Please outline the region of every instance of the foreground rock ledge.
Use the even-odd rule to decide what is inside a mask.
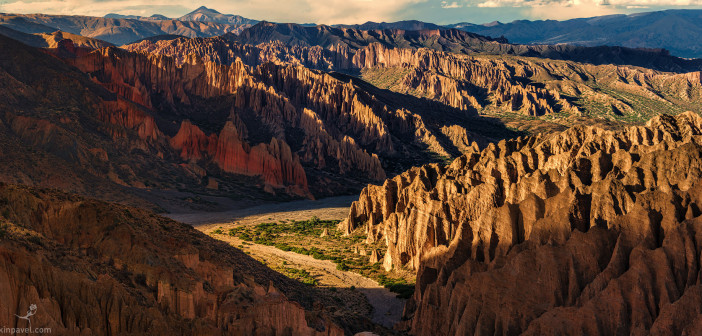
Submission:
[[[664,115],[654,118],[645,125],[614,132],[592,127],[576,127],[560,133],[507,140],[461,157],[448,166],[430,165],[414,168],[378,186],[368,186],[352,206],[348,220],[339,224],[347,233],[361,226],[368,234],[368,242],[383,241],[388,245],[383,262],[386,268],[403,267],[417,270],[417,289],[405,309],[405,327],[416,335],[519,334],[609,335],[614,334],[691,334],[702,329],[702,294],[700,258],[702,254],[702,117],[688,111],[675,117]]]

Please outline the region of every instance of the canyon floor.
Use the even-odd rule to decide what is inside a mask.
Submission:
[[[353,272],[338,270],[336,264],[329,260],[319,260],[310,256],[282,250],[275,247],[245,241],[235,236],[212,234],[218,228],[225,231],[237,227],[251,226],[267,222],[307,220],[314,216],[324,220],[341,220],[347,216],[351,204],[359,196],[341,196],[312,200],[306,200],[258,205],[246,208],[217,212],[174,213],[165,216],[191,225],[203,232],[240,248],[246,253],[277,271],[284,273],[303,271],[308,272],[307,278],[316,279],[318,287],[332,292],[343,300],[345,306],[338,313],[342,314],[348,311],[369,316],[374,323],[390,328],[400,320],[405,300],[398,298],[396,293],[391,292],[376,281]]]
[[[236,222],[237,225],[246,225],[257,224],[267,221],[290,220],[306,220],[313,216],[323,219],[342,219],[347,216],[351,203],[359,198],[357,194],[350,196],[343,196],[323,198],[318,200],[301,200],[288,202],[253,204],[249,207],[237,208],[225,211],[213,212],[189,212],[181,213],[173,212],[164,216],[184,223],[190,224],[203,231],[211,230],[222,225],[230,225]]]

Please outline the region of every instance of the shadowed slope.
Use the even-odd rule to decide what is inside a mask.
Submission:
[[[52,191],[0,185],[0,289],[0,323],[6,327],[25,328],[24,321],[13,318],[13,313],[19,313],[31,304],[37,304],[38,312],[32,319],[32,328],[50,328],[53,333],[68,334],[190,335],[195,334],[223,335],[344,335],[343,330],[321,314],[308,312],[298,303],[290,301],[285,296],[301,298],[307,307],[311,309],[306,287],[267,268],[238,250],[204,235],[191,227],[140,210],[109,204]]]

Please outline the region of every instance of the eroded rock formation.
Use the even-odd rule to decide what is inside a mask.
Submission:
[[[386,268],[403,267],[417,270],[417,288],[405,309],[406,325],[416,335],[453,334],[534,334],[691,333],[699,327],[702,292],[700,285],[702,213],[702,117],[689,111],[674,117],[665,115],[650,120],[645,126],[630,127],[620,131],[605,131],[596,127],[576,127],[560,133],[503,141],[462,156],[448,166],[430,165],[414,168],[378,186],[368,186],[352,206],[348,220],[340,225],[347,233],[361,227],[370,243],[381,241],[387,246],[383,263]]]
[[[511,57],[469,56],[421,48],[399,48],[376,42],[359,45],[334,44],[324,45],[302,45],[277,39],[261,40],[256,46],[238,43],[240,39],[231,35],[204,39],[179,38],[167,41],[145,41],[124,47],[129,50],[143,51],[175,57],[180,64],[190,55],[197,55],[207,60],[223,64],[232,64],[238,57],[246,64],[254,66],[267,62],[291,63],[328,71],[361,71],[361,77],[380,87],[407,94],[429,98],[459,109],[490,114],[496,112],[513,112],[534,116],[547,115],[560,112],[566,115],[581,114],[608,114],[644,120],[658,114],[654,109],[662,103],[686,109],[697,110],[701,99],[702,86],[693,77],[699,77],[699,71],[685,74],[663,73],[651,70],[626,66],[588,64],[564,61]],[[631,94],[638,98],[630,99]],[[604,86],[608,91],[600,90]]]
[[[114,48],[107,48],[87,54],[63,58],[66,62],[89,74],[93,80],[121,97],[144,107],[146,112],[133,111],[126,115],[108,111],[100,118],[113,125],[137,130],[142,139],[158,138],[171,145],[182,161],[213,162],[224,172],[262,177],[269,187],[307,196],[311,170],[329,172],[367,182],[382,180],[387,176],[381,159],[399,160],[402,165],[425,161],[433,155],[451,157],[460,153],[465,138],[473,138],[485,144],[486,138],[466,129],[473,115],[458,110],[447,113],[434,107],[431,102],[419,101],[408,110],[396,102],[398,97],[385,98],[371,86],[340,75],[334,76],[297,65],[286,65],[265,62],[252,69],[237,58],[229,66],[205,61],[192,54],[183,60],[156,54],[131,53]],[[328,194],[333,188],[327,182],[315,183],[317,193]],[[460,138],[442,131],[446,126],[463,134]]]
[[[9,328],[26,328],[26,321],[15,318],[14,314],[22,315],[31,304],[37,305],[37,313],[31,318],[32,328],[51,328],[52,333],[77,335],[100,334],[139,334],[164,335],[187,334],[231,335],[343,335],[344,331],[323,314],[305,310],[299,303],[289,300],[286,295],[299,296],[304,287],[267,268],[234,248],[210,238],[190,227],[143,211],[50,191],[0,185],[0,290],[0,324]]]

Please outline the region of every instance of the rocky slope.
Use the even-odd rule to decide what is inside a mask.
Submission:
[[[526,73],[523,67],[513,71],[503,64],[497,64],[493,61],[482,62],[464,59],[457,55],[424,49],[420,50],[389,48],[377,42],[351,52],[347,47],[336,50],[327,50],[320,47],[287,46],[280,42],[266,43],[255,46],[233,42],[225,36],[207,39],[177,39],[156,42],[146,41],[126,46],[126,50],[143,51],[176,57],[180,62],[184,62],[188,55],[194,54],[218,63],[230,64],[241,58],[246,64],[255,65],[268,62],[292,63],[325,70],[348,71],[365,71],[361,77],[380,87],[386,86],[394,91],[432,99],[454,108],[473,112],[482,111],[488,104],[507,111],[536,116],[557,112],[578,112],[576,108],[555,90],[546,90],[520,82],[516,77]],[[387,79],[387,73],[398,78]]]
[[[700,286],[702,211],[702,116],[689,112],[673,117],[664,114],[643,125],[614,132],[592,127],[576,127],[563,132],[502,141],[458,158],[450,166],[430,165],[414,168],[378,186],[368,186],[352,206],[349,217],[340,227],[348,232],[359,228],[366,232],[369,244],[380,240],[387,246],[382,263],[387,269],[401,267],[417,270],[417,287],[413,298],[405,308],[406,327],[418,335],[451,334],[651,334],[693,334],[700,326],[702,291]]]
[[[331,50],[345,48],[352,52],[376,42],[390,48],[428,48],[434,50],[465,54],[513,55],[565,60],[594,64],[611,64],[640,66],[658,70],[679,72],[698,71],[702,70],[702,59],[685,59],[673,56],[666,51],[658,49],[635,49],[620,47],[599,46],[587,47],[568,45],[527,45],[511,44],[506,38],[492,38],[455,29],[409,30],[390,29],[378,30],[362,30],[350,28],[337,28],[321,25],[310,27],[293,24],[277,24],[261,22],[244,30],[237,36],[231,37],[242,43],[255,45],[268,42],[279,41],[292,46],[317,46]]]
[[[498,124],[488,123],[467,113],[431,102],[380,90],[361,81],[338,74],[332,75],[298,66],[267,63],[251,68],[240,62],[222,66],[193,56],[181,61],[164,56],[133,53],[114,48],[93,51],[75,46],[67,39],[48,52],[60,59],[55,58],[6,38],[0,38],[3,48],[3,91],[2,139],[7,145],[1,154],[14,164],[1,167],[0,176],[6,182],[65,188],[71,191],[112,200],[124,200],[133,190],[188,188],[206,194],[257,199],[277,195],[278,199],[319,196],[356,192],[369,182],[377,181],[414,165],[459,155],[466,140],[484,143],[510,133]],[[252,192],[252,187],[267,193]]]
[[[234,106],[222,116],[227,120],[222,131],[235,132],[223,138],[245,140],[252,145],[275,138],[286,153],[293,152],[304,166],[341,175],[363,177],[367,180],[379,180],[385,177],[385,170],[396,171],[388,163],[407,165],[427,160],[430,155],[450,157],[460,153],[458,140],[447,135],[443,129],[454,127],[462,136],[461,142],[468,138],[486,143],[488,130],[476,132],[473,125],[482,123],[469,111],[462,111],[430,102],[381,92],[369,85],[342,75],[332,75],[310,70],[300,66],[263,63],[250,70],[240,61],[234,60],[231,66],[223,66],[189,57],[180,64],[173,59],[159,55],[148,55],[129,53],[115,49],[106,49],[84,57],[67,58],[67,62],[90,74],[109,89],[130,100],[161,111],[192,109],[196,100],[202,106],[203,100],[230,95]],[[194,125],[182,124],[172,143],[185,159],[200,159],[204,152],[228,172],[247,173],[246,169],[238,169],[238,163],[228,163],[221,146],[214,146],[216,139],[205,138],[204,133],[189,129]],[[293,173],[285,176],[302,176],[295,155],[284,154],[281,158],[292,165],[290,169],[282,168]],[[204,124],[213,120],[190,114],[189,118],[200,124],[199,128],[210,126],[215,130],[222,126]],[[290,182],[305,189],[306,184],[296,178],[283,178],[282,182]],[[186,143],[198,147],[182,149]],[[499,131],[500,127],[493,124],[493,131]],[[253,170],[265,176],[267,172]],[[230,151],[230,156],[241,157]]]
[[[272,140],[250,146],[236,137],[237,131],[227,127],[226,136],[214,137],[208,147],[217,150],[219,144],[224,144],[217,157],[223,164],[210,166],[205,163],[198,165],[197,158],[183,158],[182,138],[176,137],[180,122],[171,125],[162,118],[158,118],[155,110],[138,103],[148,104],[137,93],[129,96],[138,102],[123,98],[90,80],[88,76],[56,58],[12,40],[1,37],[0,79],[3,94],[0,133],[3,149],[0,154],[6,163],[0,167],[0,181],[58,188],[105,199],[149,206],[148,202],[134,200],[138,190],[179,188],[240,198],[266,199],[264,189],[273,194],[275,188],[284,191],[277,197],[284,200],[287,195],[309,196],[305,174],[296,158],[285,144]],[[59,57],[89,57],[89,51],[77,48],[67,40],[57,49],[53,50]],[[249,155],[238,159],[245,164],[236,166],[230,155]],[[111,88],[126,95],[130,88],[116,85]],[[224,100],[226,117],[231,107]],[[186,132],[188,121],[181,118],[183,125]],[[219,127],[225,127],[225,120],[221,119]],[[159,127],[170,130],[167,136]],[[204,113],[201,118],[208,119],[209,115]]]
[[[304,298],[310,289],[267,268],[240,251],[206,236],[189,226],[156,216],[146,211],[95,201],[53,191],[31,189],[23,187],[0,185],[0,304],[0,324],[9,328],[26,328],[26,322],[15,318],[14,314],[23,315],[31,304],[37,305],[37,313],[31,318],[32,328],[51,328],[52,333],[79,335],[97,334],[164,335],[190,335],[194,334],[227,335],[343,335],[345,331],[321,313],[311,311],[312,301],[301,301],[311,310],[306,310],[300,303],[289,300],[288,296]]]
[[[467,56],[425,49],[391,48],[377,42],[355,49],[342,45],[328,47],[289,45],[279,41],[259,44],[255,46],[240,43],[230,36],[202,39],[190,39],[182,38],[158,41],[144,41],[126,46],[127,50],[142,51],[175,57],[182,64],[191,53],[220,64],[231,64],[238,59],[252,66],[271,61],[285,63],[301,64],[307,67],[331,71],[360,72],[360,77],[381,88],[386,88],[399,93],[429,98],[458,109],[490,114],[509,112],[530,116],[552,115],[558,113],[565,116],[582,114],[593,117],[603,117],[625,121],[644,121],[657,114],[660,108],[699,111],[702,94],[702,83],[698,80],[700,72],[678,74],[633,67],[608,65],[594,65],[574,62],[521,57]]]

